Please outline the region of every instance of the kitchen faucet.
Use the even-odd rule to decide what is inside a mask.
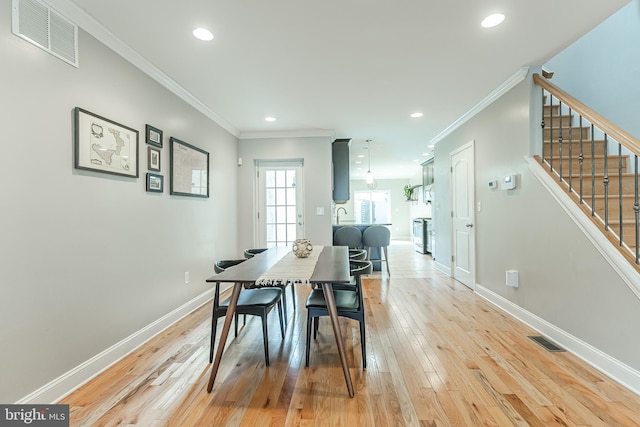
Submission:
[[[339,207],[336,211],[336,224],[339,225],[339,214],[340,210],[343,210],[346,215],[348,213],[344,207]]]

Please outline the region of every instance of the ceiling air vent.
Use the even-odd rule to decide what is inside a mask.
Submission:
[[[68,63],[78,68],[78,50],[77,41],[78,27],[43,3],[37,0],[13,0],[12,33],[26,40]]]

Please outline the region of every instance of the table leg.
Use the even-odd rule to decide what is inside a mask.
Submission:
[[[218,370],[223,352],[228,336],[230,328],[235,312],[241,289],[242,289],[243,283],[235,283],[232,295],[229,302],[229,306],[227,310],[220,338],[219,337],[218,348],[214,359],[207,390],[210,394],[212,390],[213,386]]]
[[[347,362],[346,354],[344,349],[344,345],[340,329],[336,305],[331,283],[322,283],[322,286],[335,337],[346,383],[350,397],[354,397],[354,392],[350,373]]]

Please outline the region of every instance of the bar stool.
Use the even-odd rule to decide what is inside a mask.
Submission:
[[[384,253],[384,260],[381,255],[380,262],[384,261],[386,263],[388,276],[390,276],[387,248],[390,243],[390,232],[387,227],[380,225],[374,225],[365,229],[363,236],[363,244],[368,253],[367,259],[370,260],[372,247],[381,247]]]

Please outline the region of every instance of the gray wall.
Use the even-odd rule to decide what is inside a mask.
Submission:
[[[449,189],[449,153],[469,141],[475,140],[476,202],[481,202],[482,210],[476,213],[476,283],[633,368],[640,369],[640,344],[635,338],[640,320],[640,301],[618,276],[527,168],[523,157],[529,155],[530,137],[529,127],[531,80],[527,79],[437,144],[435,151],[435,202],[434,225],[437,233],[436,248],[438,262],[450,259],[451,253],[451,200]],[[508,174],[518,174],[518,188],[510,191],[488,189],[489,179],[498,178]],[[516,289],[505,286],[505,270],[514,269],[520,271],[520,287]]]
[[[256,244],[255,233],[256,167],[254,163],[258,160],[278,160],[303,159],[304,203],[305,229],[306,236],[315,244],[322,245],[332,245],[331,210],[331,137],[305,137],[303,138],[275,138],[241,139],[239,146],[239,155],[243,160],[242,166],[238,167],[238,187],[243,191],[238,195],[239,201],[238,222],[241,226],[239,230],[239,250],[252,247]],[[324,208],[324,215],[317,215],[317,208]]]
[[[79,70],[12,35],[10,28],[11,4],[3,1],[0,10],[0,55],[2,59],[0,108],[3,158],[0,176],[3,186],[0,216],[0,323],[0,402],[8,403],[16,401],[211,288],[204,280],[213,274],[212,260],[237,251],[237,139],[169,92],[87,34],[80,31]],[[134,179],[74,170],[72,150],[72,110],[76,105],[140,131],[140,178]],[[169,136],[175,136],[210,152],[211,198],[204,199],[169,196]],[[166,188],[164,194],[145,193],[146,149],[144,130],[146,122],[164,130],[165,146],[162,152],[162,171]],[[190,284],[184,285],[185,271],[190,272]]]
[[[596,111],[640,139],[640,122],[638,115],[640,104],[640,87],[637,83],[640,72],[640,50],[637,46],[640,35],[640,0],[635,0],[556,56],[547,62],[546,66],[555,73],[551,81]]]

